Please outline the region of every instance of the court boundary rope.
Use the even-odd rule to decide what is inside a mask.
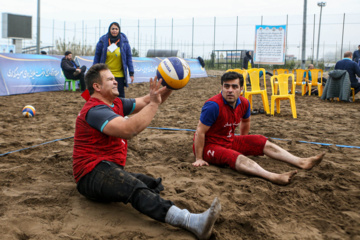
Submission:
[[[55,142],[70,139],[75,137],[73,136],[71,137],[57,139],[39,144],[25,148],[15,150],[0,154],[0,157],[5,156],[9,154],[25,150],[33,148],[51,143]],[[312,144],[324,146],[334,146],[342,148],[349,148],[360,149],[360,146],[354,146],[344,145],[325,143],[315,142],[305,141],[295,140],[295,142],[300,143]],[[147,129],[167,130],[170,131],[187,131],[194,132],[197,130],[191,129],[171,128],[151,127],[147,127]],[[283,141],[292,141],[294,140],[285,139],[270,137],[271,139]]]

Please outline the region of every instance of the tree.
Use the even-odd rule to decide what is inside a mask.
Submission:
[[[93,56],[95,53],[95,49],[92,48],[94,47],[84,44],[84,45],[79,42],[77,44],[74,36],[73,41],[67,43],[63,40],[61,38],[55,41],[55,50],[57,54],[61,54],[61,55],[65,53],[65,51],[71,51],[74,57],[76,55],[85,56]]]
[[[132,56],[135,57],[139,57],[139,52],[134,48],[132,48]]]

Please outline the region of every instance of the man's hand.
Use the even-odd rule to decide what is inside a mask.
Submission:
[[[166,91],[166,87],[159,88],[162,86],[161,83],[162,79],[161,78],[158,82],[156,76],[154,79],[150,78],[150,103],[154,103],[159,104],[162,102],[161,95],[163,93]]]
[[[203,166],[209,166],[208,162],[207,162],[202,159],[196,159],[196,161],[191,164],[196,167]]]
[[[134,81],[134,76],[130,76],[131,80],[131,83],[135,82]]]
[[[76,71],[77,72],[81,73],[81,69],[79,68],[77,68]]]

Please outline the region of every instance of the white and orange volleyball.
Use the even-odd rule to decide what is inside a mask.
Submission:
[[[162,81],[162,85],[163,85],[169,88],[169,89],[176,90],[180,89],[186,86],[190,79],[191,75],[190,67],[186,61],[184,59],[176,57],[170,57],[161,61],[157,69],[157,75],[158,79],[163,79]]]
[[[36,112],[35,108],[31,105],[26,105],[22,110],[22,112],[23,116],[28,118],[30,117],[34,117]]]

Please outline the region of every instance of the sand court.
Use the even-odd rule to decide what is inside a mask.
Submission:
[[[297,156],[307,157],[326,151],[325,160],[311,170],[302,170],[282,162],[272,160],[267,157],[250,157],[263,167],[276,173],[299,170],[290,185],[278,186],[260,178],[240,174],[227,167],[193,167],[192,141],[203,104],[208,98],[219,93],[221,71],[208,71],[208,78],[191,79],[186,87],[173,93],[159,109],[149,128],[130,141],[126,169],[131,172],[139,172],[162,178],[165,189],[161,194],[164,198],[172,200],[181,208],[186,208],[193,212],[202,212],[209,207],[215,196],[222,202],[222,212],[214,227],[212,239],[360,239],[360,96],[352,103],[322,101],[319,97],[296,95],[297,119],[293,119],[289,102],[281,101],[281,113],[274,116],[259,114],[252,116],[250,134],[261,134]],[[0,239],[196,239],[191,233],[151,219],[139,213],[128,204],[117,203],[105,204],[88,201],[77,192],[72,173],[72,153],[75,119],[85,101],[80,96],[80,92],[58,91],[0,97],[0,154],[10,153],[0,157]],[[127,98],[145,95],[148,91],[148,83],[135,83],[125,90]],[[26,119],[20,114],[24,105],[33,105],[36,109],[36,117]],[[261,98],[253,97],[254,108],[262,107]],[[271,89],[267,88],[270,100]]]

